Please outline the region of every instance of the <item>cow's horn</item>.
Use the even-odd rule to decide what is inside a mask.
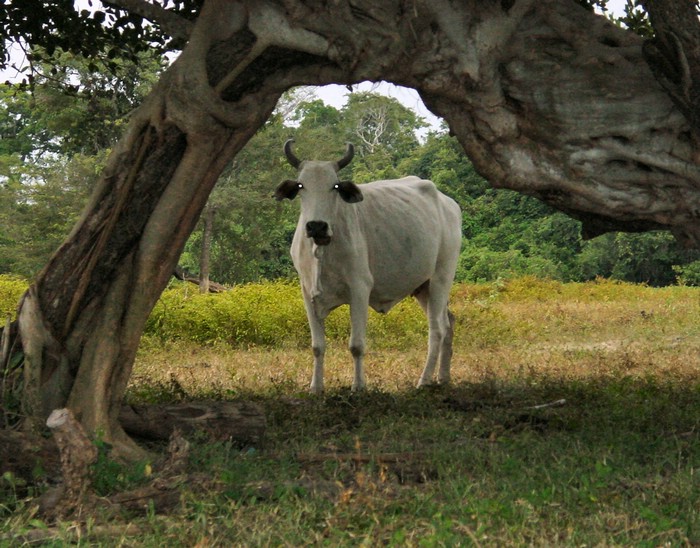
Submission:
[[[284,152],[286,156],[288,161],[293,167],[298,168],[301,162],[294,154],[292,151],[292,143],[294,143],[294,139],[290,139],[285,142],[284,147]]]
[[[353,144],[348,142],[345,154],[337,163],[338,169],[339,170],[343,168],[350,163],[353,158],[354,154],[354,148]]]

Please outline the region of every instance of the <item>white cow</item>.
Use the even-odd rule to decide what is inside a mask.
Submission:
[[[409,294],[415,296],[425,312],[429,323],[429,343],[427,361],[417,386],[432,382],[435,368],[439,359],[438,383],[449,383],[454,317],[448,310],[448,299],[456,268],[461,244],[461,213],[458,204],[438,190],[432,182],[414,177],[381,181],[361,185],[339,180],[337,173],[351,161],[355,150],[349,142],[344,157],[338,161],[300,161],[292,152],[290,139],[284,145],[285,155],[292,166],[299,169],[298,179],[285,181],[275,190],[277,200],[301,198],[301,211],[291,248],[292,259],[299,276],[312,339],[314,366],[310,389],[315,393],[322,393],[325,346],[324,320],[332,310],[343,304],[350,304],[351,324],[350,351],[354,359],[355,370],[352,390],[362,390],[365,386],[363,363],[369,306],[384,314]]]

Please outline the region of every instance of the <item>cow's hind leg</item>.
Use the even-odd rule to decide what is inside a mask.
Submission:
[[[366,385],[363,362],[365,352],[366,336],[366,332],[368,317],[368,298],[359,295],[354,296],[350,304],[351,326],[351,332],[349,348],[353,358],[354,364],[354,378],[352,386],[352,391],[359,391],[364,389]]]
[[[454,333],[455,317],[445,305],[448,321],[446,333],[442,341],[439,359],[438,382],[441,384],[448,384],[450,381],[450,370],[453,351],[453,337]]]
[[[436,366],[439,360],[438,383],[443,384],[450,383],[450,365],[452,354],[452,346],[454,317],[448,309],[449,285],[444,286],[434,280],[420,287],[414,295],[426,314],[429,325],[429,333],[428,352],[424,369],[418,382],[418,386],[424,386],[432,383]]]

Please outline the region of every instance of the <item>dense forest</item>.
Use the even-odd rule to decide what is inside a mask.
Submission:
[[[484,281],[530,274],[565,281],[585,281],[599,276],[654,285],[681,283],[700,286],[700,252],[681,249],[670,234],[662,232],[640,234],[612,233],[587,241],[582,240],[578,222],[530,197],[510,191],[493,189],[474,169],[446,128],[419,139],[417,132],[426,127],[423,119],[394,99],[370,92],[349,93],[347,104],[339,109],[323,104],[308,87],[285,94],[273,116],[225,171],[209,201],[199,229],[192,234],[179,264],[194,275],[200,272],[203,242],[207,242],[210,279],[228,284],[295,276],[288,251],[296,222],[298,203],[278,203],[270,197],[280,180],[294,176],[282,153],[282,142],[293,136],[299,157],[324,159],[339,156],[348,140],[356,145],[356,157],[341,175],[358,183],[413,174],[433,180],[440,189],[460,203],[463,213],[463,248],[457,275],[461,281]],[[109,151],[124,127],[130,112],[142,100],[163,67],[156,57],[143,53],[137,63],[110,59],[110,69],[63,53],[27,88],[0,84],[0,273],[30,278],[38,272],[77,220]],[[210,229],[205,238],[205,219]]]

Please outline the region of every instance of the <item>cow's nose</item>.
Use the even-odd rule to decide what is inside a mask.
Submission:
[[[310,221],[306,223],[306,230],[308,238],[313,238],[317,245],[326,245],[330,242],[329,229],[328,223],[324,221]]]
[[[327,236],[328,228],[328,223],[324,221],[309,221],[306,225],[306,229],[308,237],[323,237]]]

